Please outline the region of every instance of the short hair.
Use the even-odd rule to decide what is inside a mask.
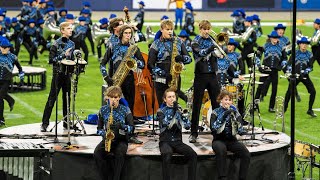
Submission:
[[[166,19],[162,21],[160,25],[161,29],[163,29],[168,26],[168,27],[172,27],[173,29],[174,26],[173,21],[169,19]]]
[[[177,97],[176,90],[173,88],[169,88],[167,89],[166,89],[163,95],[163,99],[165,99],[168,92],[174,92]]]
[[[66,28],[67,27],[71,25],[73,25],[69,22],[63,22],[59,25],[60,29],[60,32]]]
[[[230,96],[229,97],[232,101],[233,97],[231,92],[230,94],[230,92],[226,90],[222,90],[218,96],[217,98],[217,102],[220,103],[222,99],[226,96]]]
[[[123,34],[125,30],[130,29],[131,31],[131,39],[133,36],[133,28],[132,30],[131,26],[127,25],[123,25],[123,27],[122,25],[119,31],[119,39],[121,40],[123,36]]]
[[[107,88],[104,92],[104,100],[105,100],[109,97],[121,97],[122,95],[122,91],[120,87],[118,86],[111,86]]]
[[[114,29],[115,27],[119,26],[119,22],[121,21],[124,22],[123,18],[114,18],[110,21],[109,30],[111,33],[114,33]]]
[[[199,29],[210,29],[212,27],[210,22],[207,20],[201,20],[199,23]]]

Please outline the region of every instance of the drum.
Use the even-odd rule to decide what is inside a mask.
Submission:
[[[67,74],[71,74],[74,73],[76,63],[72,60],[62,60],[60,64],[60,71],[63,73],[67,75]]]
[[[206,89],[205,89],[202,101],[203,105],[204,104],[209,101],[210,97],[209,96],[208,90]],[[210,102],[210,104],[211,104],[211,103]]]
[[[240,84],[236,85],[232,84],[229,84],[224,87],[226,91],[230,92],[232,95],[232,97],[235,101],[238,97],[238,100],[242,99],[244,94],[242,85]]]
[[[225,88],[228,92],[232,93],[236,93],[238,88],[237,87],[236,85],[230,84],[229,86],[229,84],[225,86]]]
[[[316,147],[314,147],[310,144],[305,142],[299,141],[295,141],[295,146],[294,148],[295,154],[297,157],[304,158],[308,159],[312,157],[313,158],[315,157],[315,153]],[[312,147],[312,151],[311,153],[311,149]]]
[[[211,102],[209,99],[204,105],[202,112],[202,116],[203,122],[206,126],[210,127],[210,121],[212,110]]]
[[[85,68],[87,64],[87,61],[86,61],[82,59],[80,61],[79,59],[77,63],[78,63],[77,69],[78,73],[82,73],[85,72]]]

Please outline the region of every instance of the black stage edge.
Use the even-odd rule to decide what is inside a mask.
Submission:
[[[94,160],[92,154],[80,154],[59,152],[55,152],[53,158],[53,169],[52,180],[98,180],[100,179],[96,170]],[[283,180],[287,179],[287,174],[289,170],[289,166],[290,158],[288,154],[288,147],[284,147],[279,149],[251,154],[251,160],[248,177],[248,180]],[[162,180],[162,172],[161,156],[127,156],[125,166],[122,175],[122,180]],[[197,180],[217,180],[217,172],[214,154],[211,156],[198,156]],[[172,170],[171,174],[172,180],[183,180],[187,179],[187,166],[184,162],[183,156],[174,156],[172,164]],[[238,180],[237,176],[239,169],[239,159],[230,154],[228,157],[229,176],[229,180]]]

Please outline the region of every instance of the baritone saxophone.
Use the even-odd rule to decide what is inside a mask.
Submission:
[[[114,131],[109,127],[113,124],[113,106],[111,103],[110,110],[111,108],[110,113],[108,120],[106,131],[105,146],[105,150],[106,152],[110,152],[111,148],[112,139],[113,141],[115,137]]]

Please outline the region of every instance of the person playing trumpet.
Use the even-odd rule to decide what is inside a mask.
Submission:
[[[300,48],[296,51],[296,55],[295,62],[293,63],[292,57],[291,56],[288,63],[287,70],[290,74],[292,69],[292,64],[293,64],[295,65],[297,74],[299,74],[299,76],[296,83],[296,86],[301,82],[305,85],[310,95],[309,98],[309,105],[307,113],[309,115],[312,117],[317,117],[317,115],[313,112],[312,107],[314,103],[316,94],[316,90],[310,78],[309,73],[312,71],[313,67],[314,58],[312,53],[311,52],[307,50],[307,47],[310,42],[306,37],[302,37],[301,40],[296,41],[299,47]],[[286,112],[288,107],[288,104],[290,100],[291,96],[291,90],[292,84],[290,83],[288,87],[288,89],[285,96],[284,107],[284,112]]]
[[[104,94],[106,99],[108,103],[100,108],[99,115],[98,125],[97,130],[97,134],[102,136],[102,140],[96,147],[94,151],[94,159],[101,179],[106,180],[120,180],[122,169],[125,162],[125,157],[127,152],[129,135],[133,133],[134,131],[133,117],[131,112],[129,108],[124,105],[120,103],[122,94],[121,88],[117,86],[111,86],[106,89]],[[111,142],[110,152],[106,152],[106,132],[108,125],[114,134],[114,138]],[[112,162],[112,156],[114,156],[114,162]],[[112,123],[108,124],[111,120],[112,117]],[[111,172],[110,169],[114,169]]]
[[[182,126],[186,129],[190,129],[190,122],[186,113],[187,112],[183,113],[181,108],[178,104],[176,100],[176,93],[174,89],[170,88],[164,91],[162,100],[164,101],[165,105],[157,111],[157,119],[159,122],[160,129],[160,133],[159,137],[160,139],[159,146],[162,158],[162,170],[163,180],[170,180],[170,165],[172,156],[174,152],[180,154],[184,155],[188,161],[188,180],[196,180],[197,162],[197,155],[195,151],[189,146],[182,142]]]
[[[245,180],[247,176],[250,163],[250,154],[248,150],[245,145],[237,140],[236,133],[241,135],[245,132],[242,126],[243,122],[241,116],[238,111],[236,107],[232,105],[232,94],[227,91],[222,91],[217,98],[217,102],[221,104],[219,107],[213,110],[210,120],[210,127],[213,135],[212,148],[215,153],[216,157],[218,173],[218,180],[227,180],[227,159],[227,151],[235,152],[235,156],[240,158],[239,180]]]

